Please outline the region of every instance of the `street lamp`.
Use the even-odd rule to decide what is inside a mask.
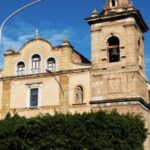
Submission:
[[[64,106],[64,115],[66,113],[65,100],[65,94],[63,89],[60,83],[56,77],[54,73],[47,69],[46,68],[46,72],[49,73],[53,78],[54,76],[54,78],[58,84],[60,88],[63,95],[63,101],[64,103],[63,102]]]
[[[42,2],[44,0],[35,0],[35,1],[28,4],[20,8],[9,15],[2,23],[0,27],[0,51],[2,51],[2,34],[3,28],[8,21],[10,19],[15,15],[21,11],[31,6],[32,5],[33,5],[39,2]]]

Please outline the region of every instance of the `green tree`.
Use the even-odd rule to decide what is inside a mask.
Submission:
[[[73,114],[75,115],[69,114],[65,115],[61,114],[56,114],[52,116],[48,114],[43,116],[39,116],[32,118],[26,119],[25,117],[21,117],[16,114],[12,118],[9,113],[6,118],[0,121],[0,149],[5,150],[67,150],[134,150],[144,150],[143,145],[144,142],[147,137],[147,129],[145,128],[144,121],[140,115],[128,114],[124,114],[120,115],[115,111],[110,112],[98,111],[100,112],[93,113]]]

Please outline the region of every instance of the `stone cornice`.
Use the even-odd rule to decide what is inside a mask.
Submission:
[[[56,76],[57,76],[65,74],[69,74],[80,73],[87,72],[91,73],[93,72],[94,74],[95,70],[99,76],[100,73],[101,75],[110,73],[110,72],[111,71],[111,73],[116,74],[117,73],[128,73],[129,71],[127,70],[121,70],[117,72],[116,71],[115,69],[114,71],[112,70],[108,70],[98,69],[93,69],[93,68],[89,66],[88,68],[75,69],[71,70],[65,70],[59,71],[52,73]],[[52,76],[48,73],[40,73],[38,74],[31,74],[27,75],[15,76],[8,76],[2,77],[1,76],[0,81],[9,80],[18,80],[29,79],[36,78]],[[133,69],[135,70],[130,70],[130,74],[131,73],[138,73],[140,74],[138,70],[139,69]],[[146,80],[142,75],[142,77],[146,82]]]
[[[128,11],[117,13],[115,13],[111,15],[110,14],[108,15],[101,15],[94,17],[90,17],[85,19],[89,25],[95,24],[96,23],[100,23],[109,21],[113,21],[127,18],[131,17],[136,18],[134,19],[138,22],[137,23],[139,26],[142,32],[147,32],[149,29],[144,20],[140,12],[139,11],[134,9],[135,10]]]
[[[95,100],[90,101],[90,104],[93,105],[94,108],[94,105],[111,106],[112,105],[126,105],[135,104],[133,105],[138,104],[142,106],[149,111],[150,111],[150,104],[149,104],[144,100],[142,98],[136,97],[134,98],[127,98],[113,99],[101,100],[97,100],[93,101]]]
[[[41,73],[37,74],[31,74],[27,75],[15,76],[10,76],[2,77],[1,76],[0,81],[3,80],[18,80],[32,78],[36,78],[34,77],[38,78],[42,77],[51,76],[51,74],[47,73]],[[86,68],[82,69],[78,69],[70,70],[65,70],[59,71],[52,73],[56,76],[58,76],[64,74],[79,73],[83,72],[87,72],[91,70],[91,68]]]

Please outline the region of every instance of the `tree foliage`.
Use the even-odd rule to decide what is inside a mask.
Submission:
[[[144,126],[144,122],[141,116],[130,114],[125,114],[121,115],[114,111],[110,113],[101,111],[95,113],[73,114],[75,115],[67,114],[68,115],[58,114],[52,116],[48,114],[47,115],[26,119],[27,118],[16,115],[12,117],[9,115],[3,120],[0,121],[0,149],[5,150],[143,150],[143,144],[147,136],[147,130]]]

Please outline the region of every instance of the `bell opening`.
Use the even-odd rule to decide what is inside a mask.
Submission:
[[[120,60],[120,55],[119,48],[110,48],[109,51],[109,59],[110,63],[117,62],[121,61]]]
[[[115,7],[116,5],[116,1],[115,0],[111,0],[112,7]]]

